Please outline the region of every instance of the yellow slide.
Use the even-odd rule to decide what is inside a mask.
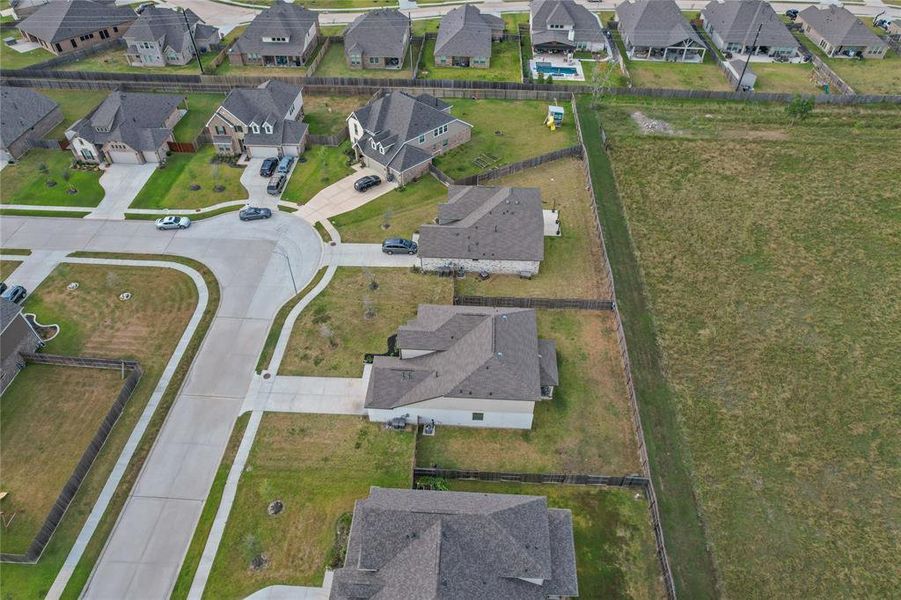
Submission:
[[[545,121],[545,125],[552,131],[556,131],[556,126],[555,121],[552,115],[548,115]]]

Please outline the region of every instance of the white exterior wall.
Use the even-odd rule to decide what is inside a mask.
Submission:
[[[79,137],[75,137],[70,140],[70,149],[78,161],[90,161],[82,156],[82,150],[87,150],[94,154],[93,162],[100,162],[101,158],[97,149],[93,144]]]
[[[362,126],[359,122],[355,117],[352,116],[347,119],[349,134],[350,142],[352,147],[363,135],[364,133]]]
[[[152,163],[157,163],[161,161],[160,153],[156,151],[144,151],[143,153],[144,161]],[[162,154],[165,155],[164,151]]]
[[[400,351],[400,355],[401,359],[407,359],[425,355],[431,354],[435,351],[431,350],[426,350],[404,349],[402,348]]]
[[[490,273],[507,274],[518,274],[522,272],[527,272],[533,275],[538,274],[540,261],[479,260],[475,259],[453,259],[431,258],[420,258],[420,265],[423,271],[435,271],[443,267],[457,268],[462,267],[468,272],[477,272],[486,271]]]
[[[531,429],[535,402],[524,401],[466,398],[448,398],[444,397],[392,409],[367,409],[369,420],[377,422],[384,422],[397,417],[406,417],[408,421],[428,422],[434,420],[436,424],[488,428],[521,429]],[[473,413],[483,413],[483,419],[479,421],[472,420]]]

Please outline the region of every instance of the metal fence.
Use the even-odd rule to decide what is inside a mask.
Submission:
[[[481,296],[455,296],[452,302],[456,305],[494,307],[561,309],[602,310],[614,310],[615,306],[612,300],[597,299],[553,298],[509,297],[499,296],[495,297]]]
[[[35,536],[24,554],[0,553],[0,562],[13,563],[34,563],[38,561],[44,549],[49,542],[64,516],[66,511],[106,441],[111,431],[142,377],[143,372],[139,363],[131,360],[124,360],[40,354],[22,354],[26,363],[88,368],[116,369],[128,374],[118,395],[61,491],[38,532]]]
[[[472,480],[496,482],[515,482],[541,484],[561,484],[602,486],[647,488],[649,482],[647,478],[636,474],[619,476],[588,474],[561,473],[488,472],[482,471],[416,467],[413,469],[414,487],[416,479],[422,477],[434,477],[452,480]]]

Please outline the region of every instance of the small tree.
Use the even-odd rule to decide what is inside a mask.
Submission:
[[[554,82],[553,77],[550,73],[546,78],[545,81],[545,83],[549,85],[553,83]]]
[[[386,230],[390,228],[393,215],[393,212],[390,208],[383,213],[383,219],[382,228]]]
[[[62,175],[62,179],[67,182],[70,180],[71,174],[68,168],[63,170]]]
[[[603,97],[607,94],[615,81],[616,81],[618,68],[617,63],[611,62],[604,63],[596,62],[590,78],[590,86],[592,94],[592,107],[597,108],[601,105]]]
[[[542,85],[545,81],[545,79],[544,74],[540,71],[538,71],[537,79],[537,83]]]
[[[41,162],[38,166],[39,173],[46,174],[48,173],[48,167],[45,162]]]
[[[786,113],[789,115],[791,124],[792,126],[797,121],[801,121],[807,118],[814,108],[814,101],[812,97],[808,96],[806,97],[799,94],[794,96],[792,100],[786,108]]]

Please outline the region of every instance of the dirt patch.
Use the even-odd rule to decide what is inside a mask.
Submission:
[[[267,512],[270,516],[274,516],[282,512],[284,508],[284,503],[279,500],[275,500],[269,504],[267,508]]]
[[[640,111],[631,112],[631,117],[644,134],[650,134],[675,135],[676,131],[670,124],[662,120],[650,118]]]

